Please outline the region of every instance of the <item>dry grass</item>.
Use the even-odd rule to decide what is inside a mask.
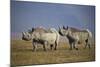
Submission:
[[[80,50],[69,50],[69,46],[65,43],[59,43],[59,44],[56,51],[54,50],[50,50],[48,46],[47,51],[43,51],[42,45],[40,46],[39,44],[37,49],[34,53],[32,50],[32,45],[30,41],[28,42],[20,40],[11,40],[11,65],[29,65],[44,64],[61,63],[78,62],[93,61],[95,60],[95,48],[93,44],[91,49],[86,48],[88,49],[83,49],[83,45],[78,45],[79,49]]]

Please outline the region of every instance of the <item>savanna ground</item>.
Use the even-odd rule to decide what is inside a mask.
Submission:
[[[65,42],[60,42],[58,46],[57,45],[57,50],[50,50],[49,45],[47,47],[47,51],[43,51],[42,45],[37,45],[37,47],[36,51],[33,52],[32,50],[32,46],[31,41],[15,40],[11,40],[11,64],[12,66],[21,65],[31,65],[44,64],[48,64],[61,63],[80,62],[91,61],[95,61],[95,50],[94,43],[91,47],[91,49],[87,48],[86,49],[82,48],[85,46],[81,44],[78,45],[79,50],[74,50],[76,49],[72,50],[69,50],[69,45]]]

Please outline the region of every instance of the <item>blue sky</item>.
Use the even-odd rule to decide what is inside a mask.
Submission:
[[[87,28],[91,31],[94,32],[95,24],[95,6],[81,5],[65,4],[50,3],[34,2],[13,1],[11,3],[11,32],[13,33],[17,32],[21,32],[32,28],[33,27],[44,26],[42,27],[48,28],[53,27],[57,29],[58,29],[58,26],[69,26],[79,28]]]

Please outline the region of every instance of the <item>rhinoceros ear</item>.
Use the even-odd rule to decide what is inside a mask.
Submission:
[[[32,33],[35,29],[34,26],[33,28],[32,26]]]
[[[64,25],[63,28],[64,29],[66,29]]]
[[[66,29],[70,28],[68,27],[68,25]]]

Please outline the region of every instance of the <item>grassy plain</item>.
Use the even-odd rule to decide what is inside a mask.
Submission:
[[[91,61],[95,61],[95,48],[93,44],[91,47],[91,49],[85,48],[87,49],[82,48],[85,46],[81,44],[79,45],[78,46],[79,50],[74,50],[76,49],[72,50],[69,50],[69,45],[65,42],[60,42],[58,46],[57,45],[57,50],[50,50],[49,45],[47,47],[47,51],[43,51],[42,45],[37,45],[37,47],[36,51],[33,52],[32,50],[32,46],[31,41],[15,40],[11,40],[11,65],[15,66],[18,65],[16,66],[21,65],[30,65],[45,64],[50,64],[61,63],[65,63],[80,62]]]

